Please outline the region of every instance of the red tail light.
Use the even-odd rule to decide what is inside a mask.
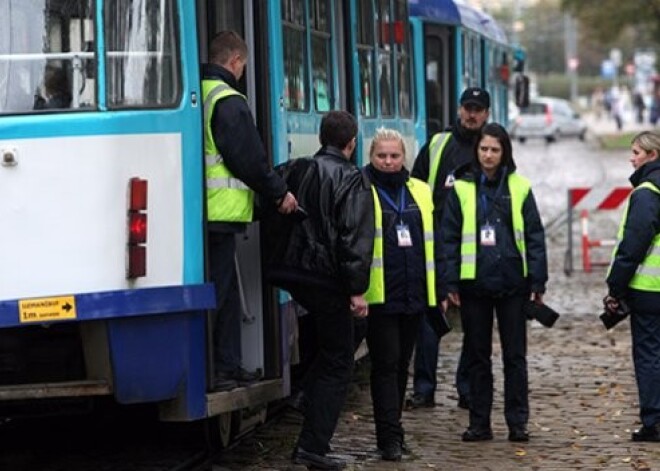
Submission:
[[[147,181],[139,178],[130,178],[129,183],[127,216],[128,232],[127,255],[127,278],[130,279],[146,276],[146,249],[148,221],[146,212],[147,208],[147,198],[148,188]]]
[[[547,125],[551,125],[552,123],[552,114],[551,109],[549,105],[547,105],[546,108],[545,116],[545,120]]]

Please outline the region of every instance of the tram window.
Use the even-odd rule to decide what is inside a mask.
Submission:
[[[305,21],[303,0],[282,0],[282,9],[284,29],[284,63],[285,85],[285,105],[288,110],[299,111],[304,111],[308,109],[307,102],[306,58]]]
[[[400,0],[396,2],[396,26],[401,29],[395,35],[396,42],[398,46],[397,63],[398,77],[399,115],[403,117],[410,117],[412,114],[411,100],[412,94],[412,82],[411,75],[412,71],[410,63],[410,53],[408,23],[407,19],[408,15],[406,4],[407,2]]]
[[[94,27],[93,20],[94,5],[92,0],[74,0],[66,2],[54,0],[2,0],[0,4],[0,53],[4,60],[0,61],[0,113],[21,113],[62,110],[72,110],[95,106],[95,69],[96,59],[93,50]]]
[[[161,107],[170,107],[176,105],[180,100],[182,84],[179,66],[180,62],[177,28],[178,20],[175,0],[107,0],[104,7],[107,76],[106,81],[108,106],[112,108]]]
[[[310,5],[312,64],[313,90],[316,111],[325,112],[331,110],[331,94],[332,90],[331,81],[331,41],[329,18],[329,9],[327,0],[314,0]]]
[[[357,12],[358,16],[357,27],[357,47],[359,67],[360,101],[360,115],[368,117],[375,116],[375,94],[374,71],[374,14],[372,2],[360,1],[357,5]]]
[[[393,26],[389,0],[380,0],[379,5],[379,49],[378,53],[379,61],[379,86],[381,113],[384,116],[392,116],[394,113],[393,107],[394,99],[394,89],[392,77],[392,49],[391,45],[393,33]]]

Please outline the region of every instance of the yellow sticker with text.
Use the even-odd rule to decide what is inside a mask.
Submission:
[[[77,318],[75,300],[75,296],[63,296],[61,297],[38,298],[21,300],[19,302],[19,319],[21,323],[44,322],[75,319]]]

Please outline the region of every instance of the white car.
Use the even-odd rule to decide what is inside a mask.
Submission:
[[[577,137],[584,141],[587,130],[587,126],[578,113],[573,109],[568,101],[560,98],[538,97],[530,101],[529,107],[521,108],[519,114],[515,119],[511,131],[511,137],[523,143],[530,138],[543,138],[547,143],[554,142],[562,137]]]

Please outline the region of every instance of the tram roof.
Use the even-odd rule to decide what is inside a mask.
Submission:
[[[507,43],[506,35],[496,22],[493,17],[482,11],[469,5],[459,1],[449,0],[409,0],[409,12],[410,16],[420,17],[439,22],[439,23],[464,26],[469,29],[480,32],[490,39],[502,43]]]
[[[507,43],[507,36],[497,23],[493,17],[481,10],[475,8],[467,4],[459,3],[457,5],[461,18],[461,24],[468,28],[482,33],[487,37],[495,41],[502,43]]]
[[[445,24],[460,25],[461,23],[461,18],[457,7],[453,0],[409,0],[409,15],[431,19]]]

